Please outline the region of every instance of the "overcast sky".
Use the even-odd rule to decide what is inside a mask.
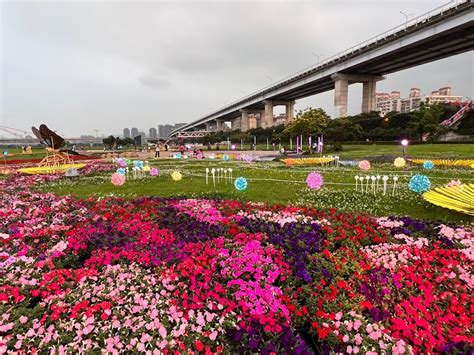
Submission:
[[[363,1],[312,0],[268,2],[246,1],[185,2],[135,1],[55,1],[5,1],[1,2],[0,124],[26,130],[43,123],[68,137],[94,133],[95,128],[101,134],[120,133],[125,126],[147,130],[160,124],[192,121],[227,103],[313,64],[320,58],[327,57],[406,21],[400,10],[414,17],[447,2],[434,0],[402,1],[381,0]],[[473,51],[447,59],[390,75],[378,85],[378,91],[400,90],[405,97],[410,87],[420,87],[423,93],[448,85],[453,86],[453,94],[474,97],[473,78]],[[333,114],[333,91],[297,101],[296,108],[321,107]],[[349,95],[349,114],[360,112],[361,85],[351,85]]]

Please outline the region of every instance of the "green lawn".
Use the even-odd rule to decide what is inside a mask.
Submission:
[[[406,185],[413,174],[422,172],[430,177],[433,186],[443,185],[452,179],[459,179],[464,182],[474,183],[474,176],[471,170],[463,169],[435,169],[429,172],[424,171],[419,167],[412,167],[397,169],[391,164],[375,165],[370,174],[392,176],[396,174],[399,178],[395,192],[392,196],[392,186],[389,186],[389,193],[385,196],[380,192],[376,194],[355,191],[354,175],[361,175],[361,171],[355,168],[331,167],[289,168],[277,162],[247,164],[238,162],[161,160],[150,163],[160,169],[159,177],[146,177],[136,180],[130,177],[124,186],[117,187],[110,184],[110,174],[84,177],[72,181],[63,179],[52,184],[46,185],[46,189],[59,194],[71,194],[78,197],[114,195],[128,196],[160,196],[211,197],[235,199],[273,204],[295,204],[326,208],[332,207],[350,212],[365,212],[372,215],[406,215],[418,218],[468,223],[474,221],[472,217],[431,205],[423,200],[420,195],[409,191]],[[241,175],[248,179],[248,188],[242,192],[237,191],[229,179],[218,181],[214,187],[211,174],[206,185],[205,168],[233,168],[233,179]],[[321,172],[325,181],[324,187],[318,192],[307,190],[305,181],[307,174],[313,170]],[[176,182],[170,178],[170,173],[178,169],[183,175],[183,180]]]

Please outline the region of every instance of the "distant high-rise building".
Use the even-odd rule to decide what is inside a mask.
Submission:
[[[183,126],[187,124],[185,123],[177,123],[174,125],[174,129],[178,129]]]
[[[152,138],[157,138],[157,129],[152,127],[152,128],[149,129],[149,137]]]
[[[130,129],[128,128],[124,128],[123,133],[124,138],[131,138]]]
[[[414,111],[420,108],[421,104],[448,103],[458,103],[462,101],[462,96],[451,96],[451,87],[444,87],[437,90],[433,91],[428,95],[421,95],[420,88],[411,88],[410,93],[408,98],[400,98],[400,92],[392,92],[391,94],[385,93],[376,93],[376,104],[377,110],[381,112],[384,116],[387,112],[394,111],[404,113]]]
[[[163,138],[165,137],[164,129],[164,125],[158,125],[158,137]]]
[[[139,134],[139,132],[137,128],[133,127],[131,130],[131,136],[134,137],[138,136]]]

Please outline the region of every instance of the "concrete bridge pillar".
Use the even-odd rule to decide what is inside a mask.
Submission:
[[[333,74],[331,77],[335,83],[334,105],[335,109],[335,118],[339,117],[343,117],[347,116],[348,96],[348,90],[349,80],[342,75],[338,74]]]
[[[362,105],[361,110],[364,114],[365,113],[377,110],[376,109],[376,79],[371,79],[363,83]]]
[[[335,73],[331,77],[335,83],[335,95],[334,100],[335,110],[335,114],[334,118],[347,116],[348,88],[349,85],[355,83],[363,83],[362,112],[369,112],[376,109],[376,82],[386,78],[382,76],[339,73]]]
[[[206,131],[210,131],[209,132],[213,130],[213,127],[211,123],[210,122],[206,122],[205,124],[206,128]]]
[[[265,128],[272,127],[273,125],[273,102],[270,100],[264,100],[263,102],[265,106],[264,114],[264,118],[262,123],[262,127]]]
[[[216,120],[216,131],[219,132],[224,130],[224,121],[222,120]]]
[[[286,106],[286,123],[287,123],[294,119],[294,107],[295,103],[294,101],[290,101],[292,102],[288,102],[285,106]]]
[[[240,120],[240,126],[241,132],[244,132],[249,130],[249,116],[248,118],[249,110],[247,109],[241,109],[240,111],[242,115]]]
[[[231,122],[231,128],[232,130],[241,129],[241,122],[242,118],[240,117],[238,117],[234,119]]]

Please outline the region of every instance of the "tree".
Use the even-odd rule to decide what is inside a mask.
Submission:
[[[283,131],[281,135],[284,138],[288,138],[302,135],[306,137],[312,136],[316,136],[321,135],[328,125],[329,121],[329,117],[322,108],[317,109],[307,108],[307,109],[298,111],[296,118],[287,125]]]
[[[116,138],[112,135],[108,136],[110,137],[104,138],[103,139],[103,144],[108,147],[114,147],[114,146],[116,143]]]
[[[337,143],[343,143],[344,141],[355,140],[359,139],[361,135],[362,131],[362,127],[348,118],[344,117],[330,120],[328,125],[324,132],[326,138],[333,143],[334,146]]]
[[[433,104],[431,105],[422,105],[419,110],[415,113],[413,121],[409,125],[414,135],[418,135],[420,142],[423,141],[423,136],[428,133],[432,137],[438,128],[441,116],[443,115],[443,109],[441,105],[437,104]]]

